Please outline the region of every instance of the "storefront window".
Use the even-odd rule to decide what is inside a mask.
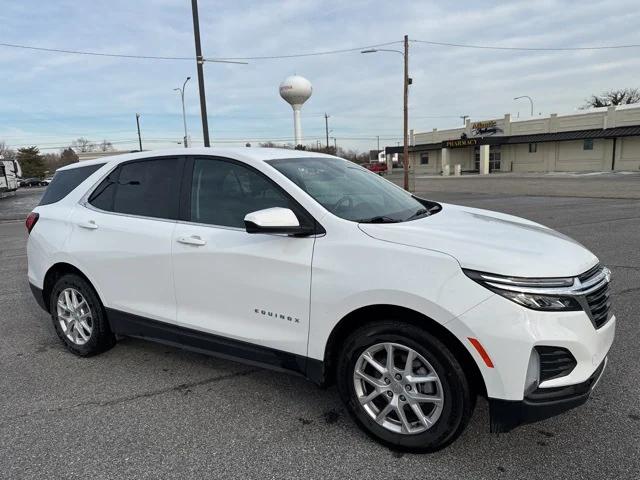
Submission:
[[[489,164],[489,172],[499,171],[501,167],[501,145],[490,145]],[[475,171],[479,172],[480,160],[480,155],[479,146],[474,148]]]
[[[428,165],[429,163],[429,154],[428,152],[424,152],[420,154],[420,164],[423,165]]]
[[[583,150],[593,150],[594,146],[594,140],[592,139],[584,139],[583,144]]]
[[[529,153],[536,153],[537,151],[537,143],[529,143],[528,145],[529,149]]]

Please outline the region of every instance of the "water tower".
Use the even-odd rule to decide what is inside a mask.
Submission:
[[[294,117],[294,134],[296,146],[302,144],[302,133],[300,112],[303,104],[311,97],[312,91],[312,85],[306,78],[296,75],[287,77],[280,85],[279,91],[282,98],[292,106]]]

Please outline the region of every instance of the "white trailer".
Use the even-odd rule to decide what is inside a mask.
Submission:
[[[11,194],[14,194],[18,187],[18,178],[21,177],[21,171],[19,163],[14,160],[4,160],[2,156],[0,156],[0,199]]]

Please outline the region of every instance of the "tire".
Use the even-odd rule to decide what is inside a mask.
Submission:
[[[56,333],[67,349],[76,355],[84,357],[92,356],[106,351],[115,345],[115,337],[110,328],[103,305],[93,287],[81,276],[74,274],[66,274],[58,279],[52,289],[50,297],[50,310],[53,323]],[[67,308],[66,305],[73,305],[75,301],[77,308]]]
[[[355,331],[344,340],[337,366],[336,378],[339,393],[349,412],[361,428],[374,439],[394,450],[414,452],[431,452],[441,449],[455,440],[465,428],[472,414],[476,398],[460,364],[452,352],[437,338],[425,330],[404,322],[393,320],[387,320],[368,324]],[[402,411],[406,422],[402,422],[398,407],[389,413],[383,426],[373,417],[384,413],[385,403],[394,399]],[[437,380],[412,384],[406,370],[396,370],[403,365],[412,349],[411,376],[416,379],[437,376]],[[393,379],[377,369],[381,366],[387,367],[388,348],[391,348],[394,367]],[[366,374],[381,386],[375,387],[356,373],[356,368]],[[427,420],[420,421],[414,406],[407,403],[419,403],[419,411]],[[374,400],[363,406],[359,399],[374,395]],[[364,357],[366,353],[378,364],[376,368]],[[431,403],[431,398],[441,397],[439,403]],[[373,395],[373,391],[381,388],[384,392]],[[421,402],[421,398],[426,398],[425,391],[429,401]],[[394,380],[397,374],[402,380]]]

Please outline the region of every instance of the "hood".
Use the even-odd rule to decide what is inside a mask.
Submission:
[[[490,211],[447,204],[442,204],[442,210],[437,214],[413,221],[392,224],[359,224],[360,229],[369,236],[381,240],[445,253],[455,257],[463,268],[510,276],[527,277],[552,277],[573,276],[583,273],[599,261],[592,253],[573,239],[542,225],[517,217]]]

